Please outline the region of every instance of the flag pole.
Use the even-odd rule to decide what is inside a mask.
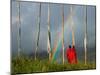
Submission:
[[[48,4],[48,30],[47,41],[48,39],[47,43],[48,45],[47,46],[49,57],[49,61],[51,61],[51,55],[52,57],[51,50],[51,40],[50,27],[50,4]]]
[[[39,48],[39,40],[40,32],[40,28],[41,16],[41,2],[40,4],[39,11],[40,9],[38,19],[39,31],[37,33],[37,37],[36,44],[37,42],[36,46],[35,55],[35,61],[37,58],[37,51]]]
[[[62,4],[62,53],[63,57],[62,55],[63,59],[63,65],[64,63],[64,6]]]
[[[21,30],[20,17],[20,2],[18,0],[18,58],[20,56],[21,46]]]
[[[84,43],[85,55],[85,66],[87,63],[87,6],[86,6],[84,15],[85,17],[84,16],[85,22],[85,34]]]
[[[72,4],[70,8],[71,16],[71,24],[72,36],[72,46],[75,46],[75,38],[73,25],[74,25],[73,20],[73,16],[72,18],[73,14],[73,9]]]

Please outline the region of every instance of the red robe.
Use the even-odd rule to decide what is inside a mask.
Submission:
[[[68,59],[68,63],[72,64],[76,64],[77,62],[77,58],[75,48],[68,48],[66,51],[66,58]]]

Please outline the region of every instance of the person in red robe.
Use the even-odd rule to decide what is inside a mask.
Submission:
[[[68,63],[73,64],[77,64],[77,57],[75,47],[74,45],[71,49],[71,46],[69,44],[69,48],[66,49],[66,57],[68,61]]]

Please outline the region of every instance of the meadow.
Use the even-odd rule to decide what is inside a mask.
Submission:
[[[11,63],[12,63],[11,66],[11,71],[12,75],[19,74],[27,73],[25,74],[32,73],[36,73],[49,72],[53,72],[66,71],[81,70],[82,70],[96,69],[96,63],[95,62],[93,63],[88,63],[88,61],[86,65],[82,62],[78,61],[78,64],[68,64],[68,62],[65,62],[65,64],[58,64],[57,62],[51,63],[47,60],[49,59],[42,59],[42,60],[38,58],[37,60],[33,60],[35,59],[31,57],[32,58],[28,57],[22,56],[20,57],[18,57],[12,58]]]

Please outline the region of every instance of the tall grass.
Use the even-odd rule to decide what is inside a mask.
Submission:
[[[72,65],[67,63],[67,62],[63,65],[64,64],[59,64],[55,62],[56,63],[52,63],[48,62],[48,59],[44,59],[40,60],[41,59],[34,60],[34,58],[24,57],[19,57],[21,58],[15,57],[17,58],[13,58],[11,62],[12,62],[11,66],[11,70],[13,75],[16,74],[29,73],[33,73],[46,72],[50,72],[61,71],[65,71],[80,70],[95,69],[96,68],[96,64],[94,63],[89,64],[91,63],[87,63],[87,65],[84,65],[84,63],[80,63],[80,62],[77,64],[72,64]]]

